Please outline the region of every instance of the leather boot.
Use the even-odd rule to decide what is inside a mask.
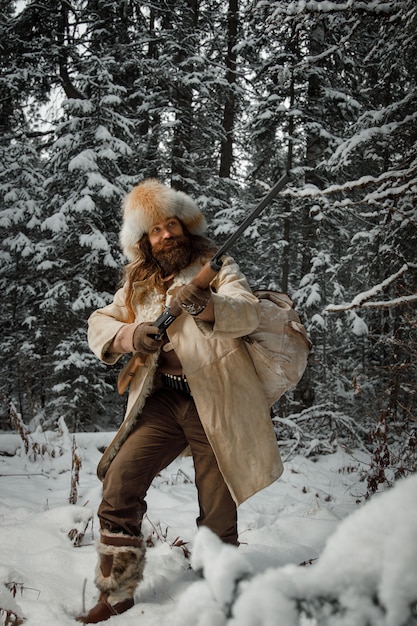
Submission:
[[[107,620],[111,617],[125,612],[134,605],[134,592],[138,584],[142,580],[145,561],[145,548],[142,538],[107,532],[102,532],[98,546],[99,559],[96,571],[95,583],[100,592],[97,603],[87,614],[77,617],[76,621],[86,624],[92,624]]]
[[[95,624],[107,620],[111,617],[123,613],[134,606],[134,602],[133,598],[128,598],[125,600],[112,605],[108,601],[108,594],[100,594],[97,604],[84,616],[78,616],[75,621],[86,624]]]

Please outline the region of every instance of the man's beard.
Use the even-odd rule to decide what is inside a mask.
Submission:
[[[186,267],[189,263],[191,258],[191,243],[189,237],[184,235],[183,235],[167,240],[153,247],[152,253],[159,266],[160,266],[163,277],[169,276],[172,274],[176,274]],[[171,242],[176,242],[171,248]]]

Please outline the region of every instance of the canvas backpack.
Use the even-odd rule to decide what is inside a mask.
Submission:
[[[253,292],[259,300],[261,313],[259,325],[253,333],[242,338],[252,360],[258,376],[261,381],[270,406],[275,402],[287,391],[297,385],[304,373],[311,348],[311,343],[297,313],[294,308],[294,303],[287,294],[270,290],[258,290]]]

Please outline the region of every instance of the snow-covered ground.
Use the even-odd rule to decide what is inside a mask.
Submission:
[[[144,581],[137,590],[135,606],[125,614],[110,619],[109,624],[129,626],[287,626],[305,625],[358,626],[409,626],[416,624],[417,576],[417,476],[401,480],[394,487],[365,501],[367,458],[366,453],[339,451],[313,460],[299,456],[287,460],[283,476],[278,482],[249,500],[239,510],[240,548],[223,545],[210,531],[196,531],[197,504],[191,458],[178,459],[156,479],[148,494],[148,514],[143,530],[150,543]],[[61,433],[34,433],[29,444],[44,444],[44,451],[36,447],[25,452],[20,436],[0,433],[0,606],[3,622],[7,608],[24,619],[27,626],[50,626],[74,624],[74,617],[83,611],[83,595],[88,609],[96,597],[93,577],[96,560],[95,543],[98,533],[97,508],[102,490],[94,472],[101,453],[114,433],[77,434],[73,438],[63,426]],[[74,441],[81,464],[78,483],[71,486],[77,502],[70,505],[72,452]]]

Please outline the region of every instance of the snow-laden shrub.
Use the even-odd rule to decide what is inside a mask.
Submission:
[[[183,626],[298,626],[409,626],[417,624],[417,474],[400,480],[389,490],[381,494],[376,494],[361,508],[346,518],[328,540],[322,554],[314,565],[307,567],[288,565],[253,575],[243,552],[230,546],[226,546],[207,529],[200,529],[195,542],[192,558],[192,567],[202,571],[204,579],[184,593],[177,607],[173,623]],[[194,603],[197,594],[199,601]]]

